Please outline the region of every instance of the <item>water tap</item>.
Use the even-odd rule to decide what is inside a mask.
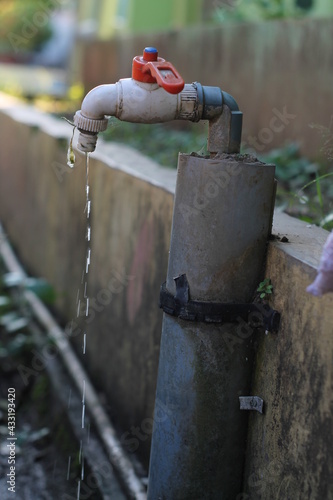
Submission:
[[[118,80],[115,84],[108,84],[97,86],[88,93],[82,103],[81,110],[77,111],[74,117],[74,123],[79,130],[78,147],[81,151],[91,152],[95,150],[98,133],[105,130],[108,124],[108,117],[113,116],[123,121],[149,124],[166,122],[174,120],[188,120],[194,122],[205,120],[209,120],[209,128],[207,149],[213,155],[219,153],[238,153],[240,148],[242,124],[242,115],[234,98],[218,87],[204,86],[196,82],[187,85],[171,63],[160,57],[156,48],[147,46],[143,51],[143,55],[134,57],[132,67],[132,77]]]

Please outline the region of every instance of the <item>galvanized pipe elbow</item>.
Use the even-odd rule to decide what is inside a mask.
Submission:
[[[201,111],[201,119],[205,119],[209,120],[209,128],[207,148],[211,155],[222,153],[239,153],[240,149],[242,128],[242,114],[234,98],[229,94],[218,87],[202,86],[196,82],[199,104]]]

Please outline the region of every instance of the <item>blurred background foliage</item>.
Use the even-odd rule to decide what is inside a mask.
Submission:
[[[41,47],[51,36],[50,17],[46,12],[42,10],[43,1],[39,0],[0,0],[0,52],[4,53],[19,52],[27,53],[39,50]],[[38,12],[39,19],[37,20],[36,14]],[[44,2],[46,8],[48,2]]]
[[[200,24],[213,25],[231,22],[266,22],[277,19],[328,17],[333,15],[333,0],[171,0],[165,3],[149,0],[0,0],[0,60],[31,64],[30,54],[40,52],[54,36],[56,13],[67,9],[73,14],[61,36],[69,30],[74,34],[66,53],[75,52],[75,37],[94,41],[108,40],[117,35],[143,33],[150,30],[158,32],[181,29]],[[288,213],[328,229],[333,228],[333,190],[332,183],[333,141],[333,122],[329,128],[322,125],[310,124],[323,138],[323,147],[315,161],[302,157],[298,143],[286,144],[258,158],[276,164],[278,184],[277,204]],[[207,123],[194,124],[174,122],[169,124],[148,125],[124,123],[114,119],[103,136],[105,140],[119,142],[135,148],[164,166],[176,168],[179,151],[206,154]],[[76,70],[72,66],[74,58],[70,61],[65,58],[62,68],[63,80],[59,79],[61,91],[54,87],[48,92],[32,92],[37,88],[35,75],[31,80],[33,90],[23,91],[28,81],[20,76],[14,85],[12,79],[4,77],[4,65],[2,65],[0,89],[25,99],[47,112],[72,119],[74,111],[79,108],[84,94],[84,87],[81,81],[74,76]],[[59,51],[59,39],[54,38],[53,46]],[[66,16],[57,21],[63,28]],[[59,74],[52,73],[53,84]],[[46,77],[43,72],[39,80],[44,81]]]
[[[224,23],[232,21],[244,21],[251,22],[276,19],[280,19],[297,18],[307,16],[317,17],[331,15],[333,14],[333,2],[330,0],[212,0],[216,7],[211,10],[211,17],[214,22],[220,23]]]
[[[257,154],[258,159],[267,163],[273,163],[276,167],[277,188],[276,203],[278,209],[309,223],[318,225],[328,230],[333,229],[333,174],[331,161],[313,161],[303,156],[300,151],[300,145],[296,143],[288,143],[283,146],[269,152]],[[108,129],[102,135],[104,140],[122,143],[133,148],[150,157],[161,165],[166,167],[177,168],[178,152],[189,153],[193,152],[203,155],[207,154],[206,144],[207,140],[208,126],[206,122],[180,124],[180,128],[179,122],[151,125],[127,123],[111,118]],[[242,147],[242,153],[254,153]]]

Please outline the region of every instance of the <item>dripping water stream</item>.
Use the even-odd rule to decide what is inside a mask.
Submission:
[[[91,209],[90,188],[89,179],[89,154],[86,152],[85,159],[85,205],[84,212],[86,216],[85,241],[86,242],[85,249],[86,254],[85,261],[85,267],[82,273],[81,285],[81,289],[78,290],[78,296],[77,313],[79,317],[81,310],[86,318],[89,316],[89,306],[88,283],[89,268],[91,263],[91,225],[90,221]],[[81,473],[78,482],[77,499],[79,500],[80,496],[81,481],[84,481],[84,447],[81,440],[79,455],[79,463],[81,467]],[[85,379],[82,382],[82,404],[81,425],[82,429],[85,429]],[[83,335],[83,339],[82,350],[84,356],[86,353],[87,333],[84,328]],[[83,306],[81,306],[81,301],[82,299]]]
[[[82,308],[90,314],[93,308],[92,292],[88,278],[91,256],[90,251],[88,270],[86,274],[86,261],[80,264],[84,270],[82,284],[78,278],[79,289],[76,298],[74,290],[72,305],[76,308],[80,300],[81,302],[81,328],[78,328],[78,321],[74,320],[76,311],[64,330],[60,328],[50,313],[37,296],[29,290],[22,291],[24,299],[31,309],[33,317],[36,321],[36,329],[34,341],[40,350],[44,353],[46,337],[50,339],[56,350],[49,354],[50,359],[43,366],[47,371],[55,393],[59,398],[61,409],[67,407],[68,421],[64,420],[60,425],[69,425],[76,443],[74,451],[68,442],[69,453],[60,477],[63,489],[67,491],[62,498],[80,499],[87,498],[87,488],[93,494],[88,496],[97,500],[105,493],[114,495],[105,497],[125,500],[124,491],[129,498],[145,499],[145,488],[131,461],[125,453],[107,414],[99,400],[98,395],[71,345],[71,339],[80,332],[81,340],[84,333],[82,350],[85,355],[89,331],[83,333],[82,322],[87,325],[87,319],[83,314]],[[91,207],[89,179],[89,157],[80,157],[86,161],[86,172],[82,163],[79,173],[81,180],[81,246],[85,246],[79,259],[86,260],[91,246]],[[3,258],[9,271],[17,273],[27,280],[27,275],[17,261],[7,242],[0,225],[1,258]],[[69,150],[69,156],[73,161],[69,167],[73,168],[75,160]],[[86,188],[84,192],[84,172]],[[59,352],[59,359],[55,354]]]
[[[76,435],[80,436],[80,445],[74,458],[69,455],[67,466],[67,480],[71,480],[71,469],[79,464],[79,474],[75,473],[75,479],[77,483],[76,499],[87,498],[86,494],[87,484],[91,473],[95,474],[94,467],[98,462],[99,458],[92,465],[90,456],[103,458],[104,451],[100,449],[97,456],[95,451],[96,441],[93,427],[90,423],[91,413],[103,438],[103,443],[108,453],[101,463],[109,463],[109,458],[113,457],[111,461],[122,479],[123,485],[130,498],[146,499],[146,491],[134,468],[132,463],[127,456],[123,453],[121,444],[118,440],[106,413],[98,402],[98,396],[94,392],[88,376],[82,369],[80,376],[76,378],[76,383],[80,386],[81,400],[69,390],[67,403],[69,409],[72,400],[76,399],[79,410],[81,402],[81,422],[76,422]],[[91,263],[91,241],[92,237],[91,222],[91,212],[92,204],[90,196],[89,164],[90,158],[88,152],[85,157],[85,204],[83,212],[85,216],[86,222],[83,235],[84,241],[85,260],[83,267],[81,280],[77,293],[76,301],[77,323],[81,323],[82,341],[82,354],[86,354],[88,335],[86,330],[87,320],[90,311],[90,307],[89,290],[89,271]],[[100,474],[101,486],[105,492],[115,493],[114,498],[125,499],[123,489],[112,469],[108,475]],[[67,152],[67,164],[69,168],[75,167],[75,158],[73,147],[74,129]],[[100,487],[99,483],[94,488],[94,499]],[[73,332],[74,322],[72,320],[71,332]],[[82,382],[78,384],[78,379]],[[89,408],[89,413],[85,410]]]
[[[87,318],[89,314],[89,306],[88,283],[89,268],[91,263],[91,224],[90,220],[91,212],[90,186],[89,181],[89,154],[85,153],[85,202],[84,213],[86,216],[85,239],[85,262],[82,274],[80,287],[78,288],[76,300],[76,310],[77,318],[83,317]],[[85,470],[84,463],[84,445],[81,439],[78,457],[81,470],[77,485],[77,500],[81,499],[80,498],[81,483],[84,479]],[[73,143],[75,128],[74,126],[67,153],[67,166],[74,169],[75,163],[75,155],[73,149]],[[82,403],[81,426],[84,430],[86,425],[85,418],[85,379],[82,382]],[[83,334],[82,354],[86,355],[87,337],[87,333],[84,327]],[[69,480],[72,457],[69,455],[68,464],[68,469],[67,478]],[[90,425],[88,425],[88,444],[89,440]]]

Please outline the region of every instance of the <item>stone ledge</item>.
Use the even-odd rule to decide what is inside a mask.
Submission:
[[[318,266],[323,246],[328,236],[329,232],[317,226],[297,219],[279,211],[275,211],[273,222],[272,234],[281,237],[285,236],[289,241],[285,243],[277,240],[271,243],[288,255],[309,266],[315,270]]]

